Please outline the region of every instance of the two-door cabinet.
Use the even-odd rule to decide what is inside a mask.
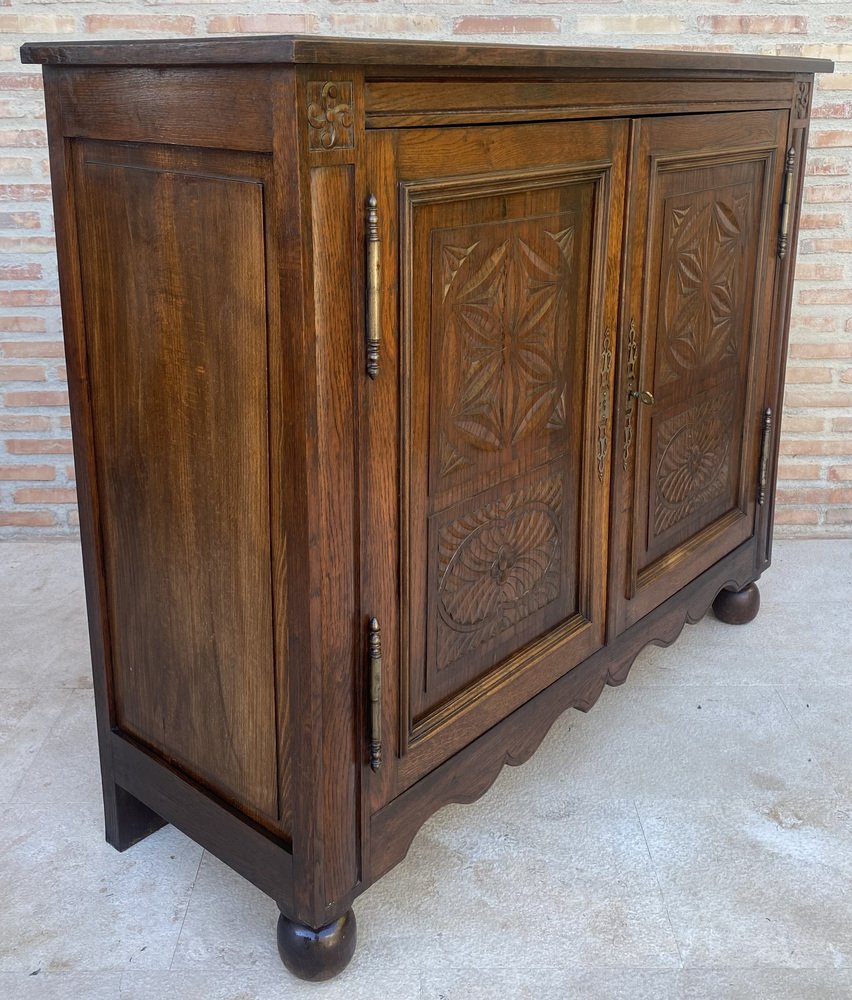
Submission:
[[[779,423],[798,214],[814,73],[832,70],[826,61],[734,55],[264,37],[160,42],[96,42],[24,46],[23,60],[43,64],[108,842],[122,850],[171,821],[279,903],[278,945],[286,965],[303,978],[325,978],[344,967],[356,945],[352,900],[403,857],[421,823],[441,805],[481,795],[504,764],[525,761],[566,707],[589,709],[606,683],[619,685],[647,642],[669,642],[711,607],[727,622],[746,623],[758,612],[756,580],[769,563]]]

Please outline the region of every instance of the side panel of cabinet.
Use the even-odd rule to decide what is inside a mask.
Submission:
[[[632,624],[754,533],[767,379],[767,362],[779,204],[787,120],[785,111],[647,119],[635,125],[625,292],[622,319],[619,404],[622,415],[614,524],[616,543],[611,579],[617,631]]]
[[[109,620],[109,653],[114,725],[237,807],[275,830],[287,830],[289,805],[281,801],[277,749],[270,480],[268,330],[277,294],[275,268],[268,267],[265,192],[271,177],[270,157],[257,154],[87,140],[73,143],[77,225],[95,461]]]
[[[606,123],[398,133],[392,167],[397,181],[395,204],[387,206],[399,235],[398,371],[399,401],[400,566],[386,568],[400,580],[399,648],[386,651],[387,670],[397,673],[399,685],[384,705],[396,742],[378,803],[410,784],[602,645],[613,355],[626,125]],[[376,139],[375,165],[386,157],[387,140]],[[392,456],[371,454],[371,462],[385,467]]]

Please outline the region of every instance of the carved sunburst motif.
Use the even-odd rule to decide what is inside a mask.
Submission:
[[[439,537],[439,625],[438,668],[447,666],[465,652],[488,643],[502,632],[517,625],[557,597],[560,587],[562,485],[560,479],[554,478],[512,494],[505,500],[488,504],[442,528]]]
[[[682,373],[693,372],[728,357],[736,357],[741,328],[745,277],[742,272],[743,255],[751,220],[751,191],[747,188],[737,188],[725,193],[713,192],[690,196],[690,202],[680,200],[669,207],[667,221],[668,243],[661,292],[663,299],[661,341],[665,348],[662,373],[664,381],[672,381]]]
[[[728,488],[732,432],[731,421],[735,410],[733,394],[728,393],[702,403],[662,424],[657,439],[656,502],[654,512],[654,533],[659,535],[723,495]]]

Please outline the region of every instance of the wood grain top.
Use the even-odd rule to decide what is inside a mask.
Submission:
[[[417,66],[425,68],[471,67],[543,70],[608,70],[621,72],[676,71],[775,74],[833,72],[834,63],[824,59],[705,52],[468,43],[335,38],[305,35],[275,35],[190,39],[26,43],[21,50],[21,62],[61,65],[136,65],[303,64],[343,64],[373,66]]]

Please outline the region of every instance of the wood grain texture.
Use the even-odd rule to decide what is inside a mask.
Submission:
[[[741,73],[768,74],[831,72],[834,66],[830,60],[720,53],[521,45],[502,45],[374,39],[341,39],[307,35],[281,35],[246,38],[229,38],[31,43],[22,47],[22,62],[70,65],[173,65],[249,63],[358,64],[366,67],[387,66],[528,68],[534,70],[559,69],[671,71],[681,69],[698,73]]]
[[[756,482],[761,420],[765,404],[765,373],[755,360],[764,357],[770,326],[779,176],[784,157],[783,112],[752,112],[717,116],[652,119],[637,124],[633,171],[643,195],[632,200],[629,229],[632,252],[626,282],[624,316],[632,321],[637,342],[632,373],[627,373],[630,351],[622,348],[621,410],[624,457],[619,471],[624,517],[617,526],[623,560],[612,565],[614,627],[619,630],[636,621],[702,570],[756,532]],[[647,406],[629,397],[628,381],[634,391],[650,391],[654,402]]]
[[[757,504],[761,414],[780,409],[793,260],[775,258],[783,162],[790,145],[797,151],[792,220],[798,219],[812,77],[824,62],[732,56],[283,38],[49,45],[26,53],[45,60],[52,170],[107,833],[120,849],[170,820],[274,898],[292,926],[318,930],[345,918],[356,896],[402,858],[417,828],[440,805],[481,795],[504,764],[524,761],[566,707],[590,708],[605,683],[621,684],[642,645],[673,640],[685,622],[746,593],[768,563],[778,424],[767,441],[766,503]],[[366,375],[366,211],[375,198],[380,349],[375,380]],[[368,623],[375,615],[381,631],[381,765],[370,768]]]
[[[107,591],[113,628],[111,654],[117,726],[137,736],[221,794],[271,823],[278,822],[270,579],[266,288],[262,190],[269,166],[262,160],[171,151],[162,146],[135,153],[122,146],[85,142],[77,145],[78,213],[97,461],[102,483]]]

